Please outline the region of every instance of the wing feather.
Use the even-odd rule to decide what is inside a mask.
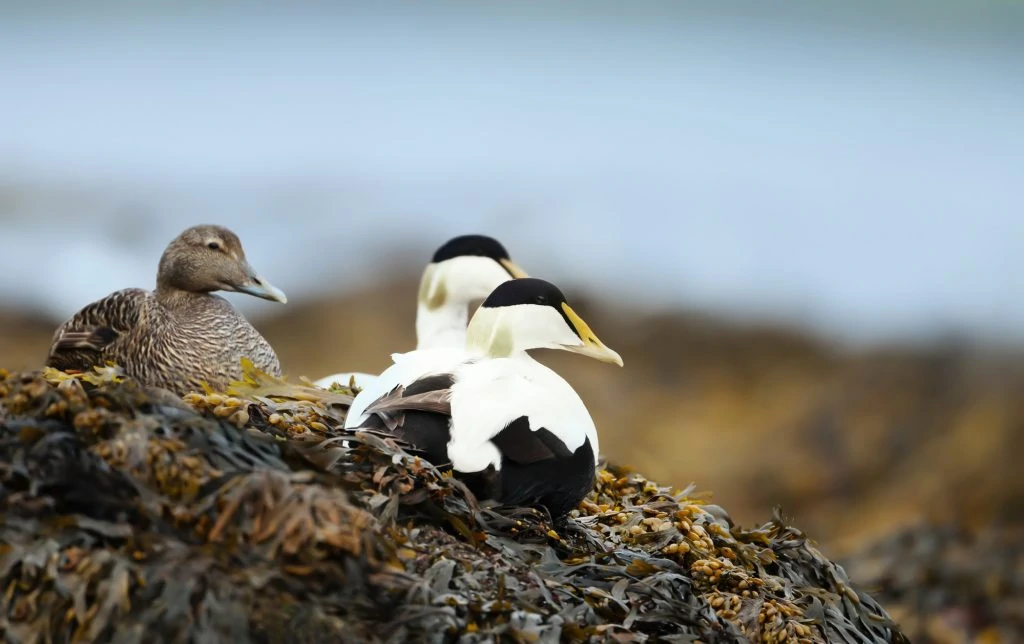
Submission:
[[[354,428],[363,423],[367,417],[366,410],[369,405],[374,403],[400,385],[407,388],[417,381],[433,375],[451,373],[456,367],[467,359],[467,354],[463,349],[441,348],[419,350],[392,356],[393,364],[385,370],[359,393],[353,401],[346,419],[346,428]]]
[[[409,411],[413,410],[431,412],[450,416],[451,410],[450,400],[451,394],[451,389],[429,391],[417,394],[405,395],[406,389],[400,385],[392,391],[379,399],[366,408],[365,413],[371,414],[376,413],[388,413],[396,411]]]
[[[72,350],[82,350],[101,351],[118,338],[120,334],[109,326],[100,326],[91,330],[77,331],[62,331],[52,345],[50,353]]]
[[[423,454],[425,458],[439,467],[446,467],[449,462],[447,451],[450,421],[450,405],[449,401],[453,379],[452,374],[436,374],[413,382],[408,386],[398,385],[369,405],[364,412],[365,419],[358,427],[376,429],[385,428],[394,436],[411,446],[410,452]]]
[[[450,417],[451,411],[450,403],[451,389],[454,382],[452,374],[437,374],[416,380],[407,386],[399,384],[367,406],[363,414],[371,417],[375,416],[393,431],[404,424],[405,413],[411,411],[430,412]],[[365,426],[372,419],[368,418],[361,424]]]
[[[84,368],[95,361],[95,353],[103,351],[144,322],[146,300],[152,295],[143,289],[131,288],[117,291],[82,308],[55,331],[51,343],[47,365],[59,368]]]

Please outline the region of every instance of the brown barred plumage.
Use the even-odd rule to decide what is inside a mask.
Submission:
[[[163,387],[180,395],[199,390],[201,381],[220,388],[241,377],[240,358],[249,357],[257,368],[277,376],[282,372],[276,355],[269,343],[227,300],[210,292],[216,290],[239,290],[267,299],[286,301],[283,294],[257,276],[247,262],[240,242],[233,232],[219,226],[197,226],[188,229],[171,242],[161,258],[155,292],[136,288],[122,289],[84,307],[55,331],[46,365],[63,370],[87,370],[110,361],[122,367],[128,375],[146,385]]]

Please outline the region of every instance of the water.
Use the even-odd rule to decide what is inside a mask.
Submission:
[[[620,4],[484,6],[441,2],[327,7],[318,4],[176,9],[166,4],[130,14],[65,5],[58,11],[5,8],[0,32],[0,222],[5,264],[29,268],[0,271],[3,303],[62,316],[118,287],[151,285],[157,257],[169,239],[187,224],[221,222],[239,231],[253,265],[292,297],[352,289],[398,265],[417,264],[450,235],[477,230],[497,235],[529,272],[633,306],[697,306],[732,314],[800,321],[851,339],[921,335],[954,327],[989,337],[1024,339],[1024,253],[1024,82],[1024,22],[1019,4],[794,5],[769,12],[753,4],[699,9],[686,3],[651,3],[633,11]],[[265,311],[273,304],[233,297],[246,312]],[[419,255],[395,258],[391,245],[412,247]]]

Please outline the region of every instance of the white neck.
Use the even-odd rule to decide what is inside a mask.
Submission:
[[[464,349],[470,304],[477,300],[483,300],[499,285],[509,280],[510,275],[503,265],[489,257],[475,256],[460,256],[437,263],[429,263],[425,268],[420,281],[416,322],[417,348],[422,349],[451,347]]]
[[[466,330],[466,336],[464,344],[466,350],[472,354],[497,358],[506,357],[515,352],[513,347],[506,347],[499,341],[509,335],[501,332],[500,312],[480,307],[470,321]]]
[[[516,305],[496,308],[481,307],[476,310],[466,330],[465,348],[470,352],[494,358],[501,358],[526,355],[526,350],[544,348],[561,349],[581,342],[565,323],[558,311],[549,306]]]
[[[455,302],[447,302],[440,307],[431,309],[427,304],[422,301],[418,303],[416,321],[417,349],[426,349],[442,347],[465,347],[466,340],[468,316],[468,305]]]

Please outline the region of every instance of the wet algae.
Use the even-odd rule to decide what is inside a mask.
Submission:
[[[843,558],[844,567],[873,589],[873,596],[882,600],[913,641],[923,643],[985,642],[992,644],[1024,641],[1024,528],[1018,524],[972,525],[963,521],[949,522],[919,521],[864,545]]]
[[[663,487],[614,465],[600,468],[596,489],[565,522],[554,524],[539,511],[478,503],[457,480],[408,455],[388,436],[341,430],[351,390],[326,391],[259,373],[247,365],[245,377],[224,392],[194,393],[182,398],[136,385],[112,366],[76,376],[57,371],[0,374],[0,630],[6,642],[452,642],[497,641],[546,642],[906,642],[906,638],[875,600],[852,586],[842,568],[826,560],[801,532],[776,516],[755,530],[734,526],[726,511],[686,491]]]

